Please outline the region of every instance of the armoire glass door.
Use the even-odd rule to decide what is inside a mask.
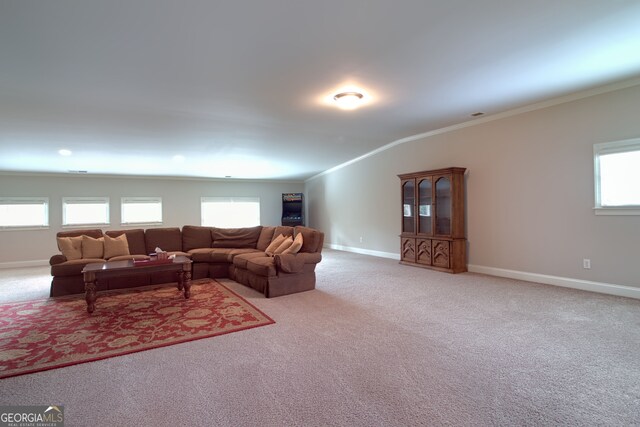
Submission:
[[[436,180],[435,186],[436,202],[436,226],[435,235],[451,235],[451,182],[449,178],[445,177],[441,177]]]
[[[426,178],[419,181],[418,188],[418,233],[422,234],[431,235],[433,234],[432,227],[432,182],[430,178]]]
[[[402,186],[403,188],[402,195],[403,193],[403,214],[402,233],[415,233],[415,187],[413,179],[408,181],[404,182]]]

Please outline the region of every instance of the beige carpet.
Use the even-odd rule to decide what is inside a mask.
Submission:
[[[44,266],[42,267],[19,268],[13,269],[0,269],[0,303],[48,298],[52,279],[50,273],[50,267]]]
[[[327,250],[318,269],[318,290],[268,300],[241,285],[222,281],[276,321],[276,325],[95,362],[0,381],[0,404],[65,405],[66,425],[218,426],[283,426],[532,425],[640,425],[640,301],[472,274],[451,275],[400,265],[396,261]]]

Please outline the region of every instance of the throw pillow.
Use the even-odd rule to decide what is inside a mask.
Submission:
[[[285,254],[295,254],[299,252],[303,245],[303,237],[302,233],[298,233],[293,241],[292,245],[281,253]]]
[[[274,252],[280,245],[285,239],[284,235],[281,234],[275,238],[274,239],[267,247],[264,252],[268,254],[268,255],[272,255]]]
[[[290,247],[293,243],[293,239],[290,235],[282,242],[274,252],[274,254],[281,254]]]
[[[82,258],[82,236],[78,236],[76,237],[58,237],[57,240],[58,246],[63,254],[67,260],[74,260]]]
[[[82,237],[82,258],[84,259],[91,258],[95,259],[99,259],[103,258],[104,252],[104,238],[94,238],[84,235]]]
[[[127,238],[125,233],[115,238],[113,238],[107,235],[104,236],[104,258],[109,259],[117,256],[130,255],[128,243]]]

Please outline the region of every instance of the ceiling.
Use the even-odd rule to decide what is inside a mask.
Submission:
[[[302,180],[397,140],[470,120],[473,112],[496,113],[640,75],[640,3],[636,0],[516,0],[232,0],[34,1],[1,1],[0,6],[0,171],[53,172],[86,171],[90,174],[109,174]],[[359,110],[338,110],[326,100],[339,90],[353,85],[364,90],[369,102]],[[58,155],[59,148],[73,151],[71,156]]]

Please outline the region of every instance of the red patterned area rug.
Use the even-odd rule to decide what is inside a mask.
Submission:
[[[152,286],[98,293],[95,312],[91,316],[87,313],[84,295],[4,304],[0,304],[0,379],[77,364],[229,333],[271,324],[275,322],[247,301],[221,284],[211,279],[194,280],[191,289],[191,298],[187,300],[175,285]]]

